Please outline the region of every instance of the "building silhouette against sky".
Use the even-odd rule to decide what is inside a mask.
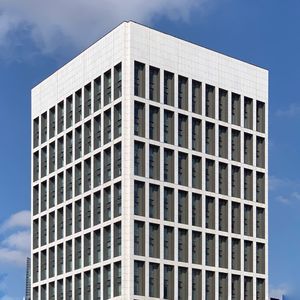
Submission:
[[[39,299],[228,299],[265,300],[268,296],[268,211],[267,185],[268,181],[268,71],[132,22],[124,22],[45,80],[32,89],[32,299]]]

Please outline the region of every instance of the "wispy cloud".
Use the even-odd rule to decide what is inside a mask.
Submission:
[[[269,189],[270,193],[273,193],[276,200],[281,203],[285,205],[291,205],[296,203],[300,203],[300,180],[287,178],[282,178],[274,176],[270,176],[269,179]]]
[[[0,227],[0,232],[2,232],[13,229],[20,228],[29,228],[30,226],[31,215],[30,211],[20,211],[10,216]]]
[[[300,102],[296,102],[298,103],[291,103],[288,107],[280,109],[277,110],[275,114],[279,117],[293,117],[300,116]]]
[[[0,266],[6,264],[4,265],[24,266],[26,258],[30,253],[30,211],[20,211],[10,216],[0,227],[1,238],[0,243]]]
[[[66,0],[54,0],[50,1],[30,0],[23,1],[15,0],[2,0],[0,4],[0,45],[6,45],[11,42],[10,37],[19,30],[28,29],[27,33],[41,51],[46,52],[51,52],[59,48],[64,44],[72,44],[78,47],[85,46],[121,22],[125,20],[131,19],[148,24],[152,24],[157,18],[164,17],[171,20],[188,21],[192,11],[196,9],[201,13],[211,4],[212,0],[153,0],[149,1],[131,0],[124,1],[122,0],[76,0],[72,1]]]

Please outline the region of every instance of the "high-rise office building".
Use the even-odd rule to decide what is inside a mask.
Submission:
[[[25,291],[25,300],[31,300],[31,259],[28,257],[26,261],[26,274]]]
[[[268,296],[268,201],[267,194],[268,172],[268,74],[266,70],[131,22],[124,22],[41,83],[32,89],[32,299],[198,299],[226,299],[265,300]]]

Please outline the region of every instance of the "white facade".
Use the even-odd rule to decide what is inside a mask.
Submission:
[[[131,22],[124,22],[119,26],[38,85],[32,91],[32,161],[32,212],[33,216],[32,253],[32,299],[268,299],[268,125],[268,71]],[[159,69],[159,101],[150,100],[150,65]],[[150,218],[149,197],[150,184],[157,186],[160,194],[158,216]],[[159,232],[159,254],[152,257],[149,253],[150,224],[155,224]],[[150,106],[159,114],[158,138],[150,138]],[[159,170],[155,176],[150,176],[150,144],[159,152]],[[166,187],[173,191],[173,221],[167,220],[164,193]],[[193,224],[193,195],[200,196],[201,210],[200,226]],[[167,243],[164,233],[166,226],[172,230],[173,258],[165,260]],[[135,181],[145,188],[141,214],[135,213],[135,206],[139,206],[135,191]],[[169,149],[174,163],[172,167],[173,178],[165,182],[166,160],[165,149]],[[179,194],[187,196],[187,221],[179,220]],[[186,109],[179,108],[179,76],[183,77],[184,96],[187,101]],[[172,269],[173,282],[167,284],[173,290],[164,291],[165,265]],[[174,78],[166,83],[174,105],[165,104],[165,70]],[[96,109],[96,80],[101,75],[101,105]],[[220,193],[220,165],[226,169],[226,188]],[[201,133],[196,142],[192,140],[193,121],[200,123]],[[225,155],[221,155],[220,131],[225,129],[227,145]],[[179,157],[186,159],[183,183],[179,183]],[[220,254],[219,247],[220,236],[227,241],[227,254]],[[200,235],[201,248],[193,252],[193,234]],[[226,106],[225,121],[220,119],[222,90]],[[165,109],[173,115],[173,126],[165,126]],[[202,103],[193,103],[195,81],[200,84],[198,99]],[[136,242],[135,220],[140,222],[142,234]],[[201,172],[193,171],[193,157],[200,160]],[[135,276],[135,261],[139,261],[143,276]],[[179,120],[187,120],[184,134],[180,135]],[[101,219],[95,223],[95,217],[98,213],[98,198],[100,194]],[[250,250],[247,267],[244,259],[246,243]],[[179,242],[179,232],[187,235],[188,243]],[[100,232],[101,250],[98,260],[99,251],[95,232]],[[150,264],[159,270],[151,281]],[[167,130],[172,130],[172,142],[164,140]],[[220,259],[226,255],[227,267],[220,267]],[[138,141],[141,148],[142,158],[134,151]],[[201,180],[201,188],[193,186],[194,177]],[[220,202],[225,205],[225,217],[220,216]],[[187,250],[187,258],[181,259],[181,247]],[[212,238],[214,245],[211,249],[206,244],[207,238]],[[193,282],[193,273],[201,274],[197,282]],[[179,146],[180,140],[186,137],[187,145]],[[121,227],[121,246],[116,238]],[[200,263],[193,260],[197,255],[201,252]],[[141,174],[137,175],[135,169],[137,161],[141,164],[137,169]],[[225,222],[227,229],[220,229],[220,222]],[[193,146],[201,138],[200,149]],[[69,261],[68,252],[71,248],[73,257]],[[72,99],[72,109],[66,105]],[[100,168],[95,162],[100,156]],[[134,109],[137,101],[141,110]],[[213,96],[214,102],[205,101]],[[118,117],[121,105],[121,122]],[[100,183],[95,183],[100,173]],[[59,183],[62,177],[63,190]],[[78,228],[78,219],[83,222]],[[107,245],[112,250],[107,254]],[[193,111],[194,104],[199,111]],[[142,117],[136,117],[138,110]],[[214,167],[208,171],[211,162]],[[207,283],[210,274],[213,279]],[[111,79],[107,80],[110,69]],[[95,126],[100,119],[100,127]],[[233,195],[233,185],[237,194]],[[72,194],[68,195],[69,186]]]

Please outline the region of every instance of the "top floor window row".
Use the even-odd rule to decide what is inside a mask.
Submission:
[[[116,100],[122,96],[122,63],[118,63],[114,68],[107,71],[103,75],[96,78],[91,82],[87,84],[82,88],[77,90],[74,94],[70,95],[66,99],[61,101],[40,116],[34,119],[33,124],[33,147],[36,147],[68,128],[97,111],[104,106],[112,102],[112,99]]]
[[[243,126],[249,129],[255,129],[260,132],[265,132],[265,103],[259,101],[255,101],[249,97],[245,97],[233,92],[231,93],[223,89],[218,89],[214,86],[194,80],[190,80],[186,77],[179,75],[176,77],[174,73],[151,66],[147,69],[145,64],[137,61],[134,61],[134,95],[139,97],[146,98],[172,106],[199,114],[203,114],[208,117],[231,123],[239,126]],[[146,77],[146,71],[148,74]]]

